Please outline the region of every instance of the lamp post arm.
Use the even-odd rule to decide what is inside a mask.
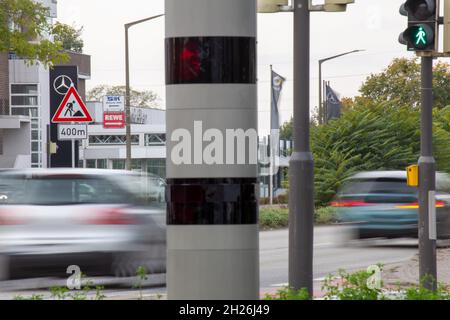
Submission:
[[[135,21],[125,24],[125,28],[127,29],[133,26],[147,21],[152,20],[165,15],[166,14],[161,14],[147,18]]]
[[[340,54],[326,58],[319,60],[319,63],[322,63],[339,57],[347,55],[353,53],[364,51],[365,50],[355,50],[351,51]]]

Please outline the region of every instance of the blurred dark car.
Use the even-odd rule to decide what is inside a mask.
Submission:
[[[165,205],[161,199],[153,200],[154,191],[150,192],[155,177],[124,171],[79,169],[31,169],[18,171],[13,170],[0,172],[0,280],[15,278],[43,276],[67,276],[66,269],[72,265],[79,266],[82,272],[90,276],[103,275],[134,276],[138,267],[143,266],[151,273],[164,273],[166,266],[166,242]]]
[[[418,189],[407,185],[407,176],[405,171],[375,171],[359,173],[347,179],[333,201],[332,206],[336,208],[339,219],[343,222],[353,224],[360,238],[374,238],[383,237],[387,238],[418,237]],[[437,233],[439,239],[450,239],[450,177],[443,173],[437,173],[436,207]]]

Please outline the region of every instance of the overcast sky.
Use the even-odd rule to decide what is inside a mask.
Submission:
[[[367,76],[382,71],[395,57],[414,57],[397,41],[399,33],[406,28],[406,19],[397,12],[403,0],[356,0],[355,4],[349,5],[346,13],[312,13],[311,22],[311,107],[317,106],[318,96],[318,59],[356,49],[363,49],[367,51],[343,57],[324,64],[323,78],[330,81],[333,88],[343,96],[354,96]],[[58,21],[84,27],[83,38],[85,42],[85,53],[92,56],[92,76],[88,83],[88,89],[100,84],[119,85],[124,84],[124,23],[162,13],[164,12],[164,0],[137,0],[117,1],[95,0],[58,0]],[[292,79],[293,54],[292,43],[292,13],[279,13],[277,14],[259,14],[258,26],[259,110],[261,131],[265,133],[270,124],[270,78],[269,65],[273,64],[274,70],[288,79],[282,96],[281,107],[282,120],[286,121],[291,117],[293,100]],[[134,88],[155,91],[161,98],[161,108],[165,106],[164,71],[164,18],[161,18],[133,27],[130,34],[131,66],[131,83]]]

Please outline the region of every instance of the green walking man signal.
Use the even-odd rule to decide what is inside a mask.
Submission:
[[[416,45],[426,45],[427,43],[425,30],[421,27],[419,27],[419,30],[416,35]]]

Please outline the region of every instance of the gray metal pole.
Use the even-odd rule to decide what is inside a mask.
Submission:
[[[323,61],[321,60],[319,60],[319,125],[322,125],[324,122],[323,101],[322,96],[322,84],[322,65]]]
[[[270,148],[269,146],[270,153],[269,174],[269,195],[270,203],[271,207],[273,204],[274,196],[273,187],[274,189],[273,182],[273,174],[274,172],[273,167],[274,161],[273,148],[273,140],[274,138],[271,130],[270,141]],[[271,97],[270,96],[271,109],[270,116],[271,128],[272,129],[272,120],[273,92],[273,67],[274,66],[270,65],[270,73],[271,85],[270,89]]]
[[[420,279],[423,283],[424,287],[431,290],[436,290],[437,286],[436,245],[436,233],[429,230],[435,230],[435,226],[431,225],[431,223],[435,224],[435,208],[430,208],[430,201],[434,204],[434,193],[436,186],[436,164],[433,155],[432,141],[433,135],[432,128],[433,124],[432,121],[433,99],[432,93],[433,65],[433,57],[422,57],[422,68],[421,72],[422,82],[421,138],[421,156],[419,160],[419,203],[420,207],[419,212],[419,259],[420,265],[419,269]]]
[[[126,166],[125,164],[126,170],[131,170],[131,118],[130,95],[130,87],[129,54],[129,25],[125,25],[125,43],[126,75],[126,87],[125,100],[126,122]]]
[[[131,125],[131,113],[130,80],[129,57],[129,28],[135,25],[139,24],[164,16],[164,14],[161,14],[131,22],[124,25],[125,29],[125,55],[126,63],[125,61],[126,73],[126,91],[125,96],[126,130],[126,170],[131,170],[132,166],[132,162]]]
[[[312,154],[310,150],[310,13],[308,7],[308,0],[294,0],[294,150],[290,163],[290,196],[289,204],[290,208],[289,239],[289,286],[297,290],[306,288],[312,296],[313,290],[313,227],[314,205],[314,163]]]

